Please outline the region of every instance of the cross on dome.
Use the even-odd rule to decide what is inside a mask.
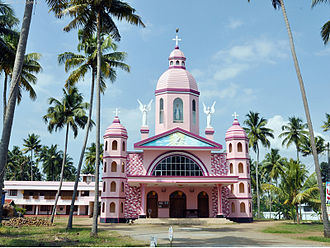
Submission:
[[[231,115],[235,118],[233,119],[237,119],[238,115],[239,116],[235,111],[234,114]]]
[[[115,111],[112,112],[114,113],[117,118],[119,113],[120,113],[119,108],[116,108]]]
[[[176,38],[171,39],[176,42],[176,48],[179,48],[178,44],[180,40],[181,41],[182,40],[178,38],[178,33],[179,29],[176,29]]]

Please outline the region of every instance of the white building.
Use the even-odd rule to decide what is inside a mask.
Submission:
[[[51,214],[59,184],[59,181],[4,181],[4,189],[6,192],[5,198],[6,202],[13,200],[16,205],[26,209],[26,214],[37,215],[44,215]],[[93,211],[95,191],[94,175],[82,175],[82,182],[79,182],[78,187],[78,192],[75,203],[75,209],[74,214],[79,215],[90,215]],[[62,215],[69,214],[73,191],[74,186],[74,182],[63,182],[60,197],[57,204],[56,214]]]

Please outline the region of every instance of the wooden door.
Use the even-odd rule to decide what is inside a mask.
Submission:
[[[198,195],[198,216],[201,218],[208,218],[209,216],[209,198],[207,193],[205,192],[200,192]]]
[[[152,191],[147,194],[147,217],[152,218],[157,218],[158,216],[158,196],[156,192]]]
[[[170,196],[170,217],[173,218],[183,218],[185,217],[186,207],[186,196],[183,192],[179,191],[174,191]]]

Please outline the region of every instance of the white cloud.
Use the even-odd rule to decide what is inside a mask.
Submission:
[[[228,25],[226,26],[231,29],[235,29],[242,26],[244,23],[240,20],[231,19]]]
[[[247,69],[248,67],[248,65],[240,64],[232,64],[222,68],[221,68],[215,72],[213,78],[220,81],[229,79],[234,78],[243,71]]]
[[[273,130],[274,138],[275,139],[270,139],[271,143],[271,147],[274,148],[282,150],[283,148],[282,143],[282,139],[278,137],[282,131],[281,127],[284,125],[286,125],[288,122],[280,115],[276,115],[268,119],[268,123],[267,123],[266,127],[271,129]],[[292,146],[291,146],[287,149],[293,152],[296,149]]]

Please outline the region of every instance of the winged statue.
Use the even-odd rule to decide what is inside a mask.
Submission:
[[[143,104],[138,98],[137,100],[139,104],[139,108],[142,114],[142,125],[143,127],[147,127],[148,126],[147,121],[147,114],[151,109],[151,105],[153,101],[154,100],[150,100],[150,102],[149,102],[147,106],[147,104]]]
[[[206,107],[206,106],[203,102],[204,112],[207,116],[207,127],[205,128],[212,128],[211,123],[211,115],[215,113],[215,107],[216,101],[214,101],[211,107]]]

